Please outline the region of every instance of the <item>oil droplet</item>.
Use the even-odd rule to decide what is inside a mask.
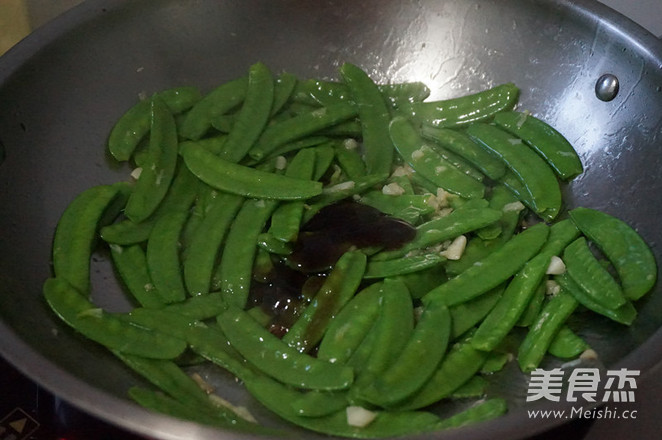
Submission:
[[[598,99],[607,102],[613,100],[617,96],[619,89],[619,80],[615,75],[611,74],[603,74],[597,81],[595,87],[595,93]]]

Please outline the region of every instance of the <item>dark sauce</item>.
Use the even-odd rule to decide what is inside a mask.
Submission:
[[[260,274],[251,285],[248,306],[259,307],[271,317],[270,331],[278,336],[283,336],[296,320],[300,313],[321,286],[330,270],[343,253],[353,248],[372,248],[390,250],[399,248],[414,238],[416,230],[413,226],[402,220],[384,214],[378,210],[369,206],[346,200],[328,206],[320,210],[312,219],[302,226],[292,254],[281,260],[274,260],[271,272],[267,274]]]
[[[330,269],[342,254],[351,248],[381,248],[387,250],[397,249],[413,239],[417,230],[407,222],[384,214],[380,211],[369,206],[346,200],[324,207],[309,221],[302,227],[299,236],[289,260],[300,270],[307,273],[321,271]]]

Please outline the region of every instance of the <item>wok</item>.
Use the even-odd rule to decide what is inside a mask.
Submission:
[[[520,105],[557,127],[577,148],[587,171],[564,189],[568,208],[580,205],[600,209],[619,217],[636,227],[660,260],[662,237],[658,224],[662,208],[662,155],[659,150],[662,121],[662,43],[638,26],[595,1],[474,0],[403,1],[395,0],[253,1],[174,0],[148,1],[89,0],[37,31],[0,59],[0,139],[5,158],[0,168],[0,354],[41,385],[82,409],[127,429],[162,439],[250,438],[249,434],[224,432],[148,412],[128,401],[125,390],[141,381],[103,349],[71,332],[46,307],[41,296],[42,281],[49,276],[49,257],[52,234],[59,215],[73,196],[91,185],[124,179],[128,170],[111,162],[103,148],[112,123],[142,95],[177,85],[196,85],[204,91],[245,73],[252,62],[263,61],[275,71],[287,70],[301,77],[337,78],[337,69],[344,60],[362,66],[378,82],[416,80],[430,85],[433,99],[456,96],[512,80],[522,89]],[[639,317],[629,329],[600,320],[581,323],[581,333],[596,348],[605,367],[642,370],[641,384],[649,370],[662,359],[662,292],[659,286],[638,304]],[[499,386],[513,404],[507,416],[478,426],[427,436],[437,438],[514,438],[532,435],[564,421],[530,419],[522,407],[527,381],[515,371],[505,372]],[[106,255],[96,255],[93,267],[94,300],[107,310],[122,311],[129,307],[112,275]],[[212,378],[227,399],[246,406],[269,425],[280,423],[258,408],[228,375],[215,374]],[[606,72],[618,77],[620,91],[612,101],[600,101],[594,92],[597,79]],[[290,437],[313,438],[311,434],[283,425]]]

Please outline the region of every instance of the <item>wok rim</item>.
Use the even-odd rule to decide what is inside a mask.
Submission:
[[[156,436],[163,440],[188,438],[201,440],[214,438],[235,439],[260,439],[264,436],[208,427],[148,411],[127,399],[122,399],[103,391],[67,372],[21,339],[15,331],[0,320],[0,355],[23,374],[53,394],[92,415],[120,427],[143,435]],[[0,84],[4,84],[38,53],[84,23],[98,18],[102,14],[123,8],[128,3],[121,0],[86,0],[35,30],[0,57]],[[662,69],[662,41],[643,27],[606,5],[594,0],[543,0],[540,2],[555,5],[565,13],[578,15],[588,22],[599,22],[613,29],[631,45]],[[550,419],[538,420],[527,417],[526,410],[513,411],[497,419],[454,430],[420,435],[411,438],[475,439],[490,438],[523,438],[542,433],[570,422],[575,419]],[[637,369],[645,373],[662,364],[662,326],[644,342],[614,365],[615,368]],[[570,402],[556,404],[555,409],[563,410],[572,407]],[[530,405],[526,409],[536,409],[537,405]]]

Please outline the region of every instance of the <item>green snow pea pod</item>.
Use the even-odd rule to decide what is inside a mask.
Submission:
[[[324,135],[313,135],[304,137],[284,144],[274,150],[262,159],[258,160],[250,159],[244,159],[246,165],[251,165],[258,162],[275,158],[279,156],[284,156],[291,152],[322,146],[328,146],[335,147],[337,142]],[[320,179],[312,179],[316,181]]]
[[[452,341],[461,336],[482,321],[494,307],[502,296],[505,289],[505,283],[469,301],[455,305],[449,308],[452,320],[451,335]]]
[[[443,429],[458,428],[463,426],[493,419],[499,417],[507,412],[507,403],[504,399],[498,398],[492,398],[481,401],[467,409],[446,419],[442,419],[437,426],[438,429]]]
[[[525,145],[518,139],[513,139],[512,135],[494,126],[477,122],[467,128],[467,133],[482,147],[502,159],[530,195],[534,211],[546,219],[553,220],[561,209],[561,194],[559,184],[554,173],[547,163],[536,153]]]
[[[119,314],[118,317],[130,323],[146,329],[163,333],[183,340],[186,339],[188,330],[191,326],[200,325],[197,320],[181,315],[177,315],[166,309],[154,309],[136,308],[128,314]]]
[[[310,430],[326,434],[354,438],[379,438],[410,435],[428,432],[435,427],[439,420],[438,416],[422,411],[377,411],[375,419],[366,426],[353,426],[348,423],[348,415],[345,409],[328,415],[317,417],[307,417],[294,414],[292,407],[288,402],[293,402],[300,398],[301,394],[296,390],[283,385],[268,377],[255,375],[245,382],[246,387],[251,395],[273,412],[292,423]]]
[[[278,239],[268,232],[264,232],[266,233],[262,233],[258,236],[257,243],[260,249],[266,251],[267,255],[271,254],[280,255],[286,256],[291,254],[293,250],[293,246],[291,244]]]
[[[304,201],[292,201],[284,203],[277,207],[272,216],[269,231],[275,238],[285,242],[294,242],[297,238],[303,216],[304,206]],[[296,154],[285,171],[285,176],[303,179],[312,179],[315,169],[317,155],[315,150],[311,149],[303,149]]]
[[[445,100],[413,103],[406,111],[417,123],[424,125],[431,125],[435,127],[455,127],[490,118],[497,112],[512,109],[517,102],[519,95],[519,90],[513,83],[507,83],[469,95]],[[405,109],[400,110],[405,113]]]
[[[351,97],[357,105],[359,118],[361,123],[364,155],[367,174],[373,174],[390,173],[394,154],[393,142],[388,131],[390,115],[387,105],[378,87],[364,71],[355,65],[345,62],[340,69],[340,73],[348,89]]]
[[[115,355],[130,368],[135,371],[154,385],[178,401],[184,404],[193,406],[198,405],[210,409],[215,408],[207,395],[193,379],[188,375],[176,364],[170,360],[150,359],[139,356],[122,353],[118,351],[114,351]],[[226,413],[220,408],[216,408],[217,413],[229,416],[230,412]]]
[[[451,322],[451,317],[447,307],[443,303],[433,301],[425,306],[420,318],[416,324],[409,340],[398,357],[373,383],[362,389],[359,395],[361,399],[382,407],[390,407],[414,393],[422,386],[434,372],[444,355],[450,338]]]
[[[570,359],[576,357],[589,348],[590,348],[586,341],[579,336],[568,327],[567,326],[563,326],[556,335],[552,341],[547,351],[554,356],[564,359]]]
[[[472,204],[454,210],[448,215],[435,219],[429,221],[417,226],[416,235],[413,240],[399,249],[391,251],[384,251],[374,256],[372,260],[386,260],[400,257],[411,251],[435,245],[473,231],[491,224],[501,219],[502,213],[484,206],[482,207]]]
[[[244,100],[221,152],[220,157],[230,162],[239,162],[248,152],[260,136],[269,119],[274,99],[274,81],[270,70],[262,63],[256,63],[249,68],[248,83]]]
[[[175,174],[178,160],[178,141],[176,125],[173,117],[163,102],[154,97],[151,102],[151,123],[149,143],[149,153],[147,162],[143,166],[133,191],[129,197],[125,210],[125,215],[134,222],[138,223],[148,218],[159,206],[167,193]]]
[[[82,192],[66,207],[58,221],[54,234],[52,252],[53,271],[56,276],[65,280],[82,294],[87,295],[90,289],[90,260],[93,248],[96,242],[98,229],[111,221],[114,217],[118,215],[126,200],[129,189],[127,184],[98,185]]]
[[[510,111],[497,113],[493,118],[496,125],[506,130],[521,139],[543,157],[561,179],[567,180],[582,173],[583,167],[580,159],[573,147],[562,134],[545,122],[527,113]]]
[[[362,280],[366,266],[366,255],[359,251],[348,251],[340,257],[309,305],[304,310],[282,339],[287,344],[300,352],[308,352],[321,340],[329,324],[346,303],[354,296]]]
[[[382,284],[378,282],[373,284],[357,293],[338,313],[330,323],[320,343],[317,353],[317,358],[335,363],[346,363],[367,335],[379,314],[382,295]]]
[[[231,305],[242,308],[246,305],[250,286],[253,265],[257,249],[257,239],[276,206],[276,201],[248,199],[243,204],[233,221],[230,227],[222,253],[219,271],[221,282],[221,289],[226,302]]]
[[[142,306],[146,308],[159,308],[164,307],[165,303],[153,283],[148,270],[147,266],[145,253],[141,245],[135,245],[123,246],[116,245],[109,245],[114,266],[127,289],[138,302]]]
[[[421,134],[424,138],[432,140],[437,144],[457,154],[465,159],[492,180],[499,180],[505,173],[505,164],[497,157],[477,144],[464,132],[452,129],[444,128],[438,128],[430,126],[423,126],[421,129]]]
[[[355,179],[365,175],[366,173],[366,165],[357,147],[349,148],[343,143],[343,144],[337,146],[335,150],[335,156],[338,163],[341,168],[350,179]]]
[[[480,264],[475,264],[454,278],[429,292],[422,298],[425,303],[437,298],[443,301],[448,305],[458,304],[476,297],[497,286],[512,276],[531,258],[535,256],[547,238],[549,228],[544,223],[539,223],[516,235],[499,248],[480,261]]]
[[[133,325],[115,317],[94,306],[91,302],[84,298],[76,288],[63,279],[59,278],[49,278],[44,282],[43,290],[46,301],[54,312],[68,325],[88,338],[110,349],[154,359],[173,359],[180,355],[186,348],[186,341],[158,332],[151,331]]]
[[[256,169],[226,161],[196,145],[192,144],[182,150],[181,154],[187,167],[201,180],[210,186],[220,190],[248,197],[270,199],[293,200],[307,199],[322,193],[322,183],[310,180],[298,179]]]
[[[149,218],[137,223],[127,219],[111,224],[101,228],[100,233],[103,240],[112,244],[125,245],[129,245],[143,242],[147,240],[155,222],[162,215],[167,212],[174,211],[185,211],[192,205],[196,198],[200,184],[198,179],[184,166],[180,164],[168,192],[153,214]]]
[[[269,155],[278,148],[286,144],[316,133],[321,130],[335,125],[341,122],[354,118],[357,114],[357,107],[354,103],[348,102],[342,102],[337,104],[315,109],[278,122],[268,126],[262,133],[255,145],[249,150],[249,156],[256,160],[261,160]]]
[[[574,280],[585,292],[592,300],[610,309],[615,309],[624,304],[626,300],[621,288],[617,282],[593,254],[589,248],[585,237],[580,237],[568,245],[563,252],[563,258],[568,276]]]
[[[462,341],[457,343],[450,349],[427,382],[412,395],[397,404],[397,409],[402,410],[411,410],[426,407],[449,396],[457,389],[472,378],[481,368],[490,353],[475,349],[471,344],[470,337]]]
[[[230,416],[218,408],[197,405],[193,406],[185,404],[175,399],[160,392],[137,387],[131,387],[128,392],[129,395],[135,402],[144,407],[160,413],[169,415],[176,418],[193,421],[205,425],[214,426],[227,429],[235,429],[248,431],[254,433],[275,434],[274,430],[256,424],[245,420],[238,416]]]
[[[380,314],[375,324],[374,331],[375,336],[372,340],[368,358],[363,365],[355,383],[350,392],[350,396],[354,398],[361,395],[363,389],[371,384],[374,379],[378,377],[397,359],[409,340],[414,327],[414,317],[412,300],[406,287],[402,282],[388,277],[383,283],[383,299]]]
[[[293,94],[298,80],[295,75],[287,72],[283,72],[276,76],[276,79],[274,83],[273,102],[271,109],[271,116],[276,115],[287,103]]]
[[[183,262],[183,273],[186,289],[190,295],[197,295],[209,293],[212,276],[214,271],[219,250],[233,220],[243,201],[242,197],[232,194],[224,193],[217,196],[213,201],[206,214],[191,236]]]
[[[211,127],[211,122],[218,117],[225,114],[230,110],[240,105],[243,101],[246,95],[248,84],[248,77],[243,77],[225,83],[217,87],[206,95],[189,110],[179,129],[180,135],[186,139],[197,140],[203,137]]]
[[[588,208],[575,208],[569,212],[570,217],[583,234],[597,245],[613,265],[617,272],[625,295],[630,300],[637,300],[649,291],[655,283],[657,276],[657,269],[655,259],[650,249],[637,232],[622,220],[600,211]]]
[[[330,186],[325,187],[321,195],[311,199],[309,203],[306,204],[306,208],[304,213],[303,224],[309,220],[324,207],[332,204],[336,202],[355,195],[363,193],[373,188],[377,185],[383,183],[389,175],[385,174],[376,175],[370,174],[354,180],[349,180]]]
[[[456,399],[477,398],[484,396],[487,388],[489,384],[487,380],[481,375],[475,375],[461,386],[454,391],[449,397],[452,399]]]
[[[592,299],[581,286],[574,281],[567,273],[565,273],[554,278],[562,288],[566,290],[581,304],[588,309],[604,316],[616,322],[626,325],[631,325],[638,314],[632,303],[628,301],[624,304],[617,308],[608,308]]]
[[[233,347],[225,334],[218,325],[197,324],[188,328],[186,340],[193,351],[204,358],[228,371],[240,380],[245,381],[259,371],[251,364]]]
[[[405,82],[401,83],[386,84],[378,86],[383,95],[386,102],[392,110],[397,110],[401,108],[406,108],[410,105],[416,102],[422,102],[430,96],[431,91],[428,86],[421,82]]]
[[[173,212],[162,216],[155,224],[147,242],[146,257],[147,267],[153,283],[164,302],[171,303],[184,300],[187,295],[181,272],[181,263],[179,253],[179,238],[188,216],[188,212]]]
[[[551,225],[547,242],[543,246],[539,253],[545,253],[556,256],[560,255],[567,246],[569,244],[579,237],[580,232],[571,219],[564,219]]]
[[[517,323],[517,326],[522,327],[530,327],[538,316],[546,296],[546,283],[542,282],[533,294],[521,316]]]
[[[126,161],[130,159],[139,143],[149,132],[151,124],[150,109],[150,100],[146,99],[137,103],[121,116],[112,128],[108,141],[108,150],[117,161]],[[155,95],[164,102],[172,114],[178,114],[190,108],[202,98],[198,89],[193,87],[179,87],[159,92]]]
[[[301,393],[301,396],[297,398],[290,403],[295,415],[306,417],[320,417],[329,415],[345,409],[349,404],[346,390],[338,391],[322,391],[313,390]]]
[[[406,221],[412,224],[418,223],[421,217],[430,214],[434,212],[434,207],[429,203],[431,199],[432,194],[406,194],[398,195],[384,194],[384,192],[375,190],[367,192],[360,197],[357,202],[373,207],[386,214]]]
[[[499,344],[516,324],[544,277],[551,260],[551,254],[539,254],[528,261],[509,283],[498,302],[482,322],[476,331],[472,339],[472,343],[475,348],[486,351],[490,351],[496,348]]]
[[[389,133],[395,147],[404,160],[418,173],[438,186],[450,192],[466,198],[483,198],[485,187],[481,182],[465,174],[443,158],[439,153],[425,143],[412,123],[403,117],[394,117],[389,126]]]
[[[563,289],[558,294],[550,298],[543,307],[535,322],[531,326],[527,334],[521,344],[518,350],[518,362],[522,371],[526,373],[532,371],[538,367],[549,347],[552,341],[569,316],[574,312],[578,304],[577,300],[569,293]]]
[[[407,274],[438,266],[446,260],[443,256],[433,253],[428,254],[409,256],[383,261],[370,261],[367,266],[364,276],[365,279],[384,278]]]
[[[349,367],[324,361],[300,352],[271,333],[243,311],[232,307],[218,316],[218,323],[233,347],[255,367],[264,373],[284,383],[304,389],[329,390],[336,390],[348,388],[354,379],[353,370]]]
[[[485,177],[484,173],[477,168],[471,163],[461,156],[454,152],[436,143],[430,143],[429,145],[445,160],[463,173],[477,180],[482,182]]]

